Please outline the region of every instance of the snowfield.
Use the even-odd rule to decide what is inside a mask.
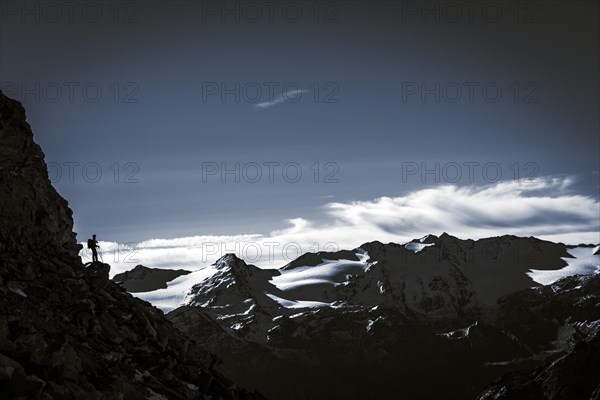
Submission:
[[[567,252],[576,258],[562,258],[568,265],[562,269],[556,270],[542,270],[532,269],[527,274],[536,282],[545,285],[551,284],[565,277],[579,274],[586,275],[592,274],[600,272],[600,255],[594,255],[594,253],[599,248],[581,247],[577,247],[569,250]]]
[[[356,254],[360,261],[344,260],[324,260],[320,265],[300,267],[285,271],[279,276],[275,277],[271,282],[278,288],[292,296],[297,295],[301,298],[310,298],[310,300],[299,299],[295,300],[284,299],[271,293],[264,293],[285,308],[308,308],[330,306],[330,302],[324,301],[319,301],[321,297],[323,286],[333,287],[346,282],[351,276],[363,273],[371,265],[366,261],[369,257],[367,253],[359,250]],[[168,283],[168,288],[149,292],[131,294],[148,302],[167,313],[189,302],[188,294],[194,285],[198,284],[212,277],[220,269],[213,266],[209,266],[186,275],[181,276]]]
[[[321,264],[314,266],[297,267],[290,270],[282,271],[281,275],[274,278],[273,282],[279,289],[286,291],[308,286],[323,284],[335,286],[348,280],[349,276],[360,274],[365,272],[369,265],[366,261],[369,257],[367,253],[359,250],[356,254],[360,261],[342,260],[331,260],[323,259]]]
[[[187,296],[192,286],[212,276],[216,273],[217,269],[212,266],[207,267],[179,277],[169,282],[167,288],[156,290],[151,292],[131,293],[134,296],[149,302],[156,307],[167,313],[179,307],[188,303]]]

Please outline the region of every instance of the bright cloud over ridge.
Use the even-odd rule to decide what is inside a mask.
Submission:
[[[103,259],[113,266],[111,275],[133,268],[137,264],[159,268],[178,268],[194,270],[210,264],[224,254],[233,252],[246,261],[264,268],[279,268],[305,252],[351,249],[373,240],[402,243],[429,233],[438,235],[445,231],[464,240],[508,234],[527,236],[571,244],[600,242],[600,205],[597,199],[570,193],[569,188],[572,183],[571,178],[539,178],[534,181],[512,181],[483,186],[466,186],[444,185],[415,191],[399,197],[381,197],[373,200],[344,203],[329,203],[325,205],[328,218],[322,221],[310,221],[303,218],[288,219],[288,225],[267,234],[216,236],[198,236],[167,239],[153,239],[129,246],[106,242],[102,243]],[[87,257],[88,250],[84,249],[82,254]]]

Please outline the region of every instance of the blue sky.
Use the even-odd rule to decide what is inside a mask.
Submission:
[[[19,2],[8,2],[0,12],[0,81],[4,93],[23,102],[36,139],[43,147],[55,187],[71,204],[80,241],[95,233],[105,241],[131,242],[202,235],[263,235],[295,225],[290,220],[310,221],[311,226],[329,227],[358,218],[364,204],[384,204],[379,198],[406,199],[418,192],[426,209],[435,204],[443,210],[447,203],[428,202],[432,189],[441,200],[449,188],[473,193],[505,183],[511,191],[511,208],[492,218],[485,218],[472,208],[482,197],[462,196],[467,215],[456,221],[456,211],[439,214],[446,223],[428,224],[404,207],[378,210],[388,217],[376,226],[391,238],[430,233],[425,229],[446,229],[457,236],[515,232],[564,238],[567,231],[575,233],[569,240],[598,241],[599,153],[598,3],[590,2],[533,2],[535,7],[517,10],[506,2],[498,2],[501,18],[476,9],[470,22],[466,7],[456,21],[444,2],[429,2],[432,12],[411,8],[416,2],[321,2],[316,15],[313,2],[287,2],[286,14],[278,7],[270,20],[264,3],[164,1],[100,3],[97,21],[77,7],[69,20],[66,3],[59,3],[61,19],[38,2],[29,2],[31,13],[24,13]],[[516,178],[538,178],[525,190]],[[341,220],[332,210],[346,210]],[[257,9],[264,16],[252,23]],[[303,14],[293,22],[296,9]]]

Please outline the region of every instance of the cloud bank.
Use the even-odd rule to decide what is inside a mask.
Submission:
[[[286,226],[266,234],[219,236],[198,236],[167,239],[154,239],[135,244],[101,243],[104,261],[112,265],[111,275],[130,269],[139,264],[157,268],[177,268],[196,270],[212,263],[222,255],[233,252],[248,262],[264,268],[279,268],[305,252],[351,249],[373,240],[401,243],[431,233],[438,235],[445,231],[464,240],[508,234],[527,236],[571,244],[600,242],[600,205],[597,199],[570,193],[571,178],[539,178],[534,181],[512,181],[483,186],[466,186],[444,185],[412,192],[402,197],[382,197],[372,200],[346,203],[334,202],[324,205],[328,218],[322,221],[312,221],[302,218],[289,219]],[[83,259],[89,259],[88,249],[83,249]]]

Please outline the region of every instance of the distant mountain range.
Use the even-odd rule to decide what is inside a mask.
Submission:
[[[112,279],[115,282],[119,284],[129,292],[131,293],[146,292],[167,288],[168,287],[167,283],[180,276],[189,274],[191,271],[181,270],[174,270],[151,268],[144,267],[143,265],[138,265],[133,269],[120,274],[115,275]]]
[[[531,237],[502,236],[477,240],[462,240],[445,233],[439,236],[431,235],[402,244],[370,242],[351,250],[305,254],[279,269],[263,269],[247,264],[233,254],[224,255],[211,266],[170,280],[165,276],[159,285],[165,288],[134,295],[153,301],[169,312],[166,317],[190,337],[208,345],[220,359],[219,370],[246,388],[256,389],[270,398],[308,399],[327,398],[361,399],[366,398],[464,399],[480,397],[484,399],[520,398],[505,394],[524,390],[544,394],[545,387],[531,370],[566,357],[582,346],[593,346],[600,331],[600,262],[599,247],[592,245],[568,246]],[[155,280],[157,272],[138,265],[136,274],[123,274],[118,277],[122,285],[143,285],[146,280]],[[591,395],[598,385],[598,380],[591,379],[571,393]],[[570,384],[555,373],[553,386]],[[540,398],[590,398],[588,397],[549,397]],[[552,281],[544,286],[536,281]],[[580,371],[585,377],[592,372]]]

